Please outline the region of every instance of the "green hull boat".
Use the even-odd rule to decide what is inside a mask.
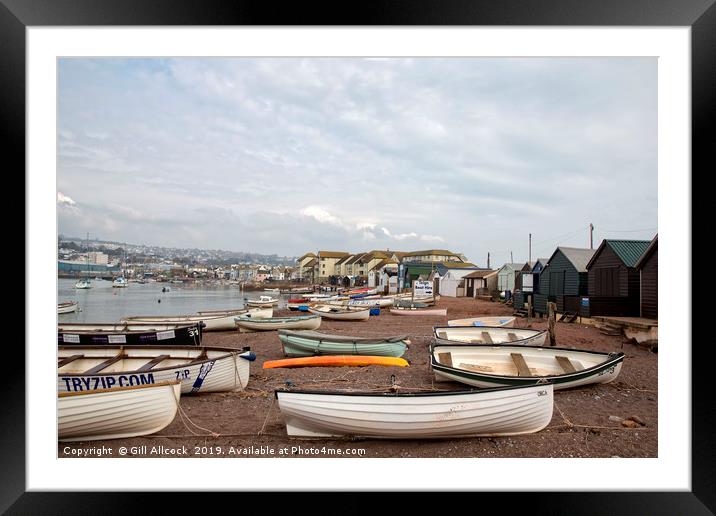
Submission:
[[[366,355],[400,357],[404,354],[409,342],[406,335],[379,337],[361,337],[327,334],[314,331],[303,331],[279,330],[278,335],[283,347],[284,354],[289,357],[296,357],[322,355]]]

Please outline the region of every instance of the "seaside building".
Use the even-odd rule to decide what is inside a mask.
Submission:
[[[576,306],[579,302],[579,297],[588,295],[588,273],[586,267],[596,250],[583,248],[559,247],[552,254],[540,275],[539,287],[540,293],[534,296],[535,312],[547,315],[547,302],[556,302],[558,312],[565,312],[565,302],[570,306]]]
[[[338,261],[350,254],[346,252],[328,251],[318,251],[317,256],[317,263],[315,267],[317,270],[314,274],[318,281],[325,281],[331,276],[335,275],[335,266]]]
[[[656,235],[644,253],[640,258],[635,265],[640,274],[640,317],[652,319],[658,319],[658,235]]]

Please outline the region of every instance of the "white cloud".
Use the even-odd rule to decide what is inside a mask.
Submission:
[[[328,212],[327,210],[319,206],[311,205],[304,208],[300,211],[301,215],[312,218],[323,224],[328,224],[341,227],[346,227],[342,221],[337,217]]]

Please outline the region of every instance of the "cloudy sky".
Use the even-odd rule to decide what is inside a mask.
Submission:
[[[652,58],[423,58],[397,59],[321,58],[79,59],[59,61],[57,209],[60,234],[168,246],[300,255],[317,249],[355,251],[375,249],[413,250],[439,248],[461,253],[483,266],[490,251],[492,265],[527,259],[529,232],[533,238],[532,257],[549,256],[557,245],[589,247],[588,223],[595,224],[595,246],[604,238],[650,238],[657,232],[657,61]]]

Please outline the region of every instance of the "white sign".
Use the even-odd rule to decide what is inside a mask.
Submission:
[[[66,343],[80,343],[80,336],[75,334],[63,334],[63,342]]]
[[[158,332],[156,333],[157,339],[158,340],[162,340],[171,339],[175,338],[175,334],[174,330],[167,330],[169,331]]]
[[[108,335],[108,342],[112,344],[126,344],[126,336],[124,335]]]
[[[415,297],[425,297],[433,295],[433,286],[431,281],[423,280],[417,280],[413,282],[413,293]]]

